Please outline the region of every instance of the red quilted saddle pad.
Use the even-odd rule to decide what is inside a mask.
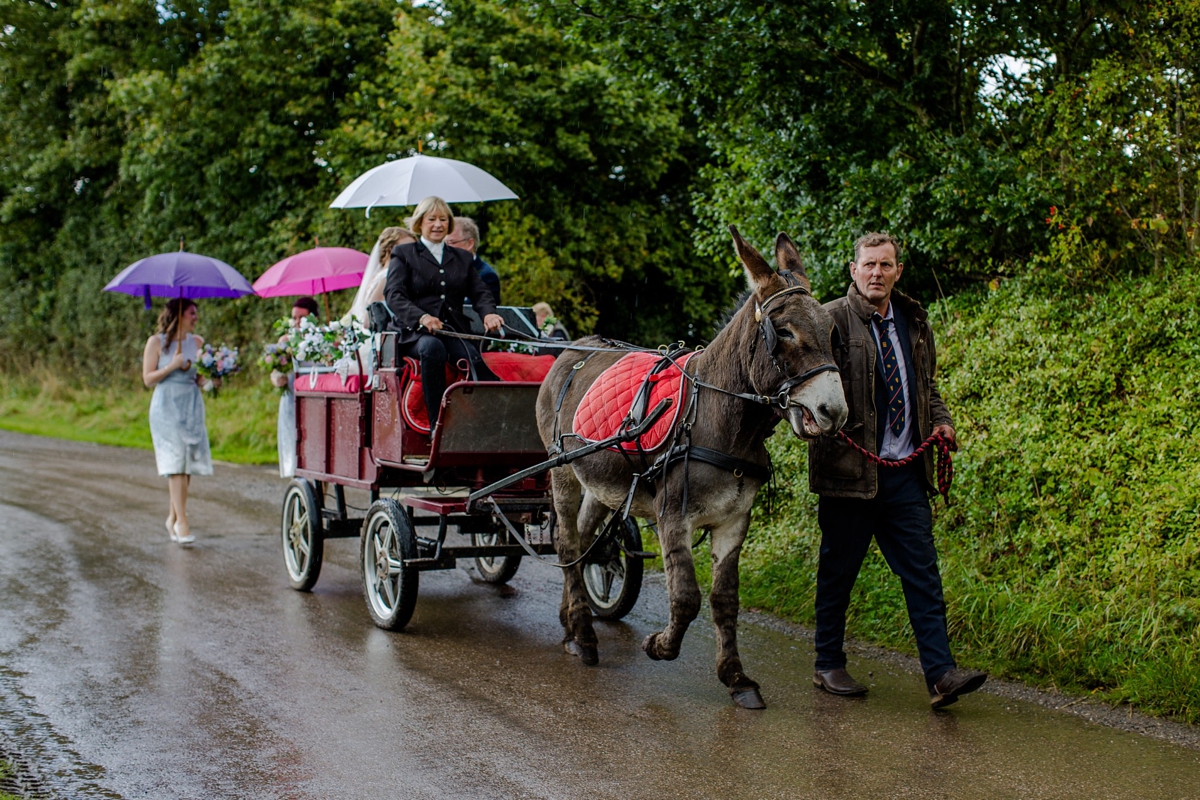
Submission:
[[[658,353],[629,353],[603,372],[588,389],[576,410],[573,421],[573,432],[587,441],[600,441],[618,433],[646,376],[661,359]],[[675,400],[668,412],[636,441],[626,442],[619,446],[627,451],[637,451],[639,444],[643,451],[650,452],[663,445],[669,436],[684,405],[687,388],[680,369],[695,353],[689,353],[676,359],[676,363],[667,367],[656,375],[650,376],[651,388],[646,410],[651,411],[663,398],[670,397]]]
[[[485,362],[501,381],[543,381],[555,360],[555,356],[538,356],[523,354],[491,352],[481,354]],[[404,357],[405,368],[401,381],[401,411],[407,425],[421,433],[430,434],[430,428],[418,363],[415,359]],[[446,386],[466,379],[466,373],[448,364],[446,368]]]

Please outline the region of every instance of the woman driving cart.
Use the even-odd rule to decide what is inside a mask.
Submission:
[[[446,245],[445,239],[453,229],[453,214],[447,203],[438,197],[427,197],[419,203],[406,224],[421,236],[418,241],[392,248],[384,297],[392,316],[390,329],[396,332],[398,353],[418,360],[431,432],[436,427],[445,386],[445,366],[449,358],[452,363],[467,362],[476,380],[496,380],[473,345],[462,339],[435,336],[442,329],[470,333],[470,322],[463,312],[464,299],[469,299],[488,332],[498,331],[504,322],[497,313],[494,299],[472,264],[471,252]]]

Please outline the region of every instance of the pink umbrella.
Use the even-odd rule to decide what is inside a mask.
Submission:
[[[367,254],[349,248],[333,247],[316,247],[281,260],[266,271],[253,284],[254,291],[262,297],[313,295],[360,286],[369,258]]]

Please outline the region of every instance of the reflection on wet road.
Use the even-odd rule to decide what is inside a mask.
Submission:
[[[678,662],[651,663],[636,644],[666,619],[662,581],[650,578],[637,608],[623,623],[598,624],[602,664],[589,670],[560,652],[557,606],[561,582],[553,569],[525,562],[509,589],[474,583],[461,571],[423,573],[416,614],[406,633],[390,634],[372,627],[360,591],[356,539],[328,542],[325,568],[313,594],[294,593],[286,582],[276,531],[284,484],[268,469],[218,466],[216,477],[194,481],[190,512],[199,542],[190,552],[169,543],[165,534],[166,491],[149,453],[40,439],[0,432],[0,751],[23,752],[55,794],[70,797],[506,798],[1089,797],[1183,797],[1200,795],[1200,754],[989,694],[971,696],[946,713],[930,712],[920,678],[862,658],[851,669],[874,684],[869,698],[845,701],[811,689],[812,643],[753,624],[742,625],[742,655],[770,707],[765,713],[736,710],[715,678],[713,630],[703,615],[689,633]]]

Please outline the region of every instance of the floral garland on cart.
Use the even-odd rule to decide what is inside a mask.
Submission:
[[[305,316],[295,327],[289,318],[280,320],[274,325],[277,332],[287,336],[286,349],[298,368],[302,363],[310,368],[310,387],[314,387],[319,367],[333,367],[344,385],[352,371],[359,366],[356,362],[359,349],[371,336],[370,332],[355,320],[344,322],[335,320],[325,325],[318,325]]]

